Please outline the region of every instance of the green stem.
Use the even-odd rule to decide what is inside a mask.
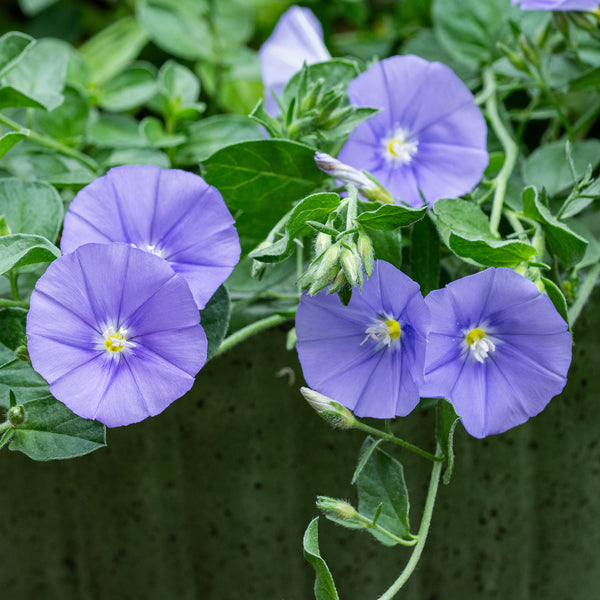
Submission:
[[[505,153],[505,161],[496,179],[497,184],[495,189],[490,220],[490,230],[494,236],[500,235],[498,230],[502,213],[507,184],[509,178],[515,166],[518,155],[518,148],[506,129],[499,115],[495,91],[487,96],[486,105],[487,114],[493,129],[501,143]],[[484,71],[484,76],[485,88],[491,88],[495,89],[495,81],[493,72],[489,68]]]
[[[221,344],[217,352],[217,355],[222,354],[233,347],[256,334],[260,332],[290,320],[291,316],[272,315],[242,328],[226,338]]]
[[[8,421],[5,422],[0,424],[0,434],[1,434],[14,426]]]
[[[10,307],[29,308],[29,307],[28,303],[20,300],[12,300],[8,299],[0,298],[0,307]]]
[[[97,164],[94,160],[82,153],[74,149],[64,145],[52,139],[39,134],[34,131],[30,131],[28,138],[38,144],[53,150],[61,154],[75,159],[97,173],[99,168]],[[0,123],[15,131],[22,131],[23,127],[18,123],[9,118],[4,115],[0,114]]]
[[[577,299],[568,311],[568,318],[570,326],[572,327],[579,316],[583,307],[589,298],[592,291],[600,274],[600,263],[597,263],[588,273],[581,285]]]
[[[416,545],[418,539],[407,540],[399,537],[395,535],[389,531],[375,523],[371,525],[371,528],[376,530],[380,532],[399,544],[405,546],[411,547]]]
[[[17,280],[17,276],[14,270],[9,270],[8,275],[9,280],[12,294],[15,301],[21,302],[21,299],[18,290]]]
[[[519,238],[523,241],[529,241],[525,230],[514,211],[508,209],[504,209],[503,213],[505,217]]]
[[[396,444],[434,462],[443,462],[445,458],[436,456],[412,444],[393,435],[369,426],[362,422],[357,420],[353,426],[353,428],[358,429],[376,436],[385,440]]]
[[[411,575],[419,561],[425,545],[430,526],[442,469],[442,462],[436,462],[433,466],[427,495],[423,514],[418,534],[418,540],[414,548],[410,558],[404,569],[398,578],[390,587],[378,600],[391,600],[395,595],[404,585]],[[440,447],[438,443],[436,453],[440,451]]]

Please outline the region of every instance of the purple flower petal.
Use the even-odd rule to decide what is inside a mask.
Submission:
[[[415,56],[394,56],[375,64],[351,82],[348,91],[351,103],[357,106],[369,106],[380,108],[380,112],[358,126],[350,135],[338,158],[343,162],[356,168],[369,170],[388,188],[391,194],[413,206],[422,206],[420,189],[430,205],[442,197],[457,197],[468,192],[480,181],[488,161],[486,146],[487,129],[485,121],[470,92],[450,68],[440,63],[432,63]]]
[[[274,115],[279,112],[278,105],[272,95],[271,90],[280,97],[289,79],[305,64],[312,64],[329,60],[331,56],[323,42],[323,33],[321,25],[310,9],[292,6],[281,16],[273,32],[259,50],[262,78],[265,91],[265,108],[269,114]]]
[[[453,282],[443,289],[432,292],[425,298],[431,313],[431,329],[425,364],[425,383],[420,390],[423,395],[433,397],[446,397],[453,403],[467,431],[478,438],[498,433],[520,424],[538,413],[563,389],[571,359],[572,342],[567,325],[557,312],[549,298],[538,291],[536,285],[508,268],[493,268]],[[483,335],[484,345],[477,349],[477,345]]]
[[[512,5],[520,4],[522,10],[539,10],[562,11],[572,10],[573,11],[594,11],[598,9],[598,0],[512,0]]]
[[[240,248],[233,220],[219,192],[198,176],[181,170],[164,170],[154,165],[116,167],[81,190],[72,202],[66,215],[61,244],[64,253],[71,252],[81,245],[92,242],[104,243],[120,241],[165,258],[176,272],[181,273],[190,287],[198,308],[202,309],[219,286],[229,275],[239,260]]]
[[[122,243],[84,245],[53,262],[38,282],[32,296],[27,322],[28,346],[33,368],[48,381],[52,394],[80,416],[98,420],[111,427],[133,423],[160,412],[191,388],[195,375],[206,361],[207,339],[199,323],[198,309],[185,280],[173,270],[165,260]]]
[[[419,398],[418,386],[422,383],[427,331],[429,327],[429,312],[420,294],[418,284],[392,266],[382,261],[376,261],[373,274],[365,283],[361,292],[355,290],[348,306],[343,306],[337,296],[321,293],[313,297],[303,295],[296,317],[297,349],[307,383],[315,390],[336,400],[360,416],[387,418],[407,414],[417,405]],[[386,323],[395,320],[402,331],[399,337],[390,338]]]

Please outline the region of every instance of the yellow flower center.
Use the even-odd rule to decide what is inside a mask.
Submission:
[[[471,346],[476,342],[486,337],[484,332],[479,328],[474,328],[467,334],[465,338],[468,345]]]
[[[389,138],[382,139],[382,154],[388,167],[395,167],[410,163],[417,152],[418,148],[418,141],[411,139],[409,133],[401,127],[397,127]]]
[[[391,340],[395,340],[401,337],[402,331],[401,333],[401,328],[399,322],[393,319],[389,319],[384,322],[387,328],[387,332]]]
[[[495,351],[496,347],[494,343],[486,334],[482,329],[477,327],[470,330],[465,336],[465,340],[470,354],[477,362],[482,363],[488,358],[488,354]]]
[[[117,330],[112,326],[107,328],[103,335],[104,347],[108,352],[114,355],[121,353],[127,348],[135,346],[133,342],[128,341],[127,336],[127,330],[121,327]]]

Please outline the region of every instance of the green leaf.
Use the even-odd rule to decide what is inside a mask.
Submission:
[[[567,323],[569,323],[568,314],[568,307],[564,295],[555,283],[549,279],[542,276],[541,279],[544,285],[544,290],[554,305],[557,311]]]
[[[230,298],[226,287],[222,284],[209,301],[204,309],[200,311],[200,322],[207,336],[208,344],[207,361],[211,359],[217,352],[227,332],[229,326],[230,310]]]
[[[522,18],[519,7],[511,8],[509,3],[505,0],[487,0],[483,2],[479,0],[434,0],[432,7],[432,16],[437,37],[442,44],[455,59],[471,69],[475,69],[482,63],[490,63],[496,53],[496,42],[502,40],[510,44],[512,37],[507,26],[509,17],[517,22]]]
[[[545,188],[549,196],[557,194],[573,186],[574,182],[568,165],[564,142],[558,141],[538,148],[523,161],[523,174],[526,184],[535,186],[539,189]],[[583,176],[589,165],[595,168],[600,164],[600,141],[595,138],[571,143],[571,152],[576,173],[579,179]]]
[[[197,103],[200,92],[200,82],[194,73],[186,67],[173,60],[169,60],[163,64],[159,72],[159,83],[163,100],[162,112],[166,116],[177,119],[179,115],[187,107]]]
[[[15,178],[0,179],[0,214],[4,215],[13,234],[21,233],[42,236],[50,240],[56,240],[63,218],[63,203],[57,191],[50,185],[41,181],[26,181]]]
[[[322,78],[326,81],[323,91],[331,90],[338,85],[342,85],[344,89],[361,71],[356,61],[336,58],[331,60],[306,66],[307,84],[309,86]],[[288,105],[298,92],[299,86],[301,82],[301,75],[302,71],[300,70],[293,75],[287,83],[282,95],[282,99],[284,106]],[[347,101],[340,106],[349,105]]]
[[[18,90],[11,86],[2,86],[0,83],[0,109],[11,107],[25,107],[43,109],[47,108],[40,102],[39,102],[28,95]]]
[[[30,364],[18,360],[14,362],[15,356],[14,351],[3,344],[0,344],[0,365],[4,365],[0,368],[0,407],[9,408],[9,390],[13,390],[20,404],[24,404],[36,400],[47,398],[51,396],[49,391],[47,382],[39,375],[34,371]]]
[[[5,87],[11,88],[35,102],[40,104],[47,110],[52,110],[61,104],[63,100],[62,92],[65,84],[68,56],[64,48],[59,47],[50,40],[41,40],[34,45],[17,64],[0,82],[0,88]]]
[[[369,458],[357,479],[358,499],[359,497],[358,509],[361,514],[372,520],[382,503],[378,525],[400,538],[410,539],[409,508],[409,500],[402,465],[394,458],[377,447]],[[384,534],[374,529],[367,530],[379,541],[385,545],[397,545],[394,541]],[[363,444],[360,454],[359,464],[363,455],[369,451],[373,441],[369,436]]]
[[[481,209],[471,202],[460,199],[440,199],[433,206],[433,214],[436,218],[436,225],[445,243],[448,245],[449,237],[451,232],[486,238],[492,237],[487,216]]]
[[[400,269],[402,265],[402,236],[399,230],[386,231],[380,230],[373,230],[368,233],[373,245],[375,258],[386,261]]]
[[[180,145],[187,140],[185,134],[167,134],[164,129],[162,121],[155,117],[146,117],[139,123],[140,130],[154,148],[168,148]]]
[[[306,529],[303,540],[304,555],[306,559],[314,568],[316,575],[314,590],[315,600],[340,600],[331,573],[326,563],[320,554],[318,539],[318,524],[319,518],[315,517]]]
[[[95,114],[88,130],[87,142],[102,148],[133,147],[148,147],[148,141],[144,135],[140,132],[140,125],[136,119],[128,115],[115,115]]]
[[[410,259],[410,276],[421,286],[421,293],[425,296],[431,291],[439,287],[440,271],[440,242],[438,233],[430,218],[426,218],[417,222],[413,227],[411,236]]]
[[[498,241],[491,239],[480,239],[473,237],[451,233],[449,240],[449,248],[460,257],[470,259],[484,266],[505,267],[513,267],[524,261],[530,261],[537,253],[536,248],[526,243],[518,241]]]
[[[31,264],[46,262],[50,262],[61,255],[60,250],[44,237],[38,235],[18,234],[7,235],[0,237],[0,275],[12,269]]]
[[[203,163],[203,173],[205,180],[220,191],[229,207],[234,213],[243,248],[248,249],[264,239],[274,225],[292,206],[294,202],[312,192],[314,188],[322,182],[325,176],[314,164],[314,149],[298,143],[285,140],[265,140],[238,143],[219,150]]]
[[[207,10],[207,3],[203,0],[139,0],[136,4],[136,15],[139,22],[145,29],[155,44],[168,53],[190,60],[201,58],[207,59],[212,51],[212,41],[209,24],[206,18]]]
[[[385,204],[379,205],[377,209],[363,212],[356,217],[356,220],[368,228],[382,230],[394,230],[401,227],[405,227],[419,221],[427,212],[427,207],[419,208],[410,208],[398,205]],[[376,202],[370,204],[377,206]]]
[[[362,454],[353,474],[351,484],[354,485],[369,459],[378,446],[385,441],[383,438],[376,440],[377,441],[370,439],[370,442],[372,442],[366,451]]]
[[[460,420],[452,404],[444,399],[440,399],[437,404],[437,417],[436,436],[439,444],[446,458],[446,468],[443,477],[444,484],[448,484],[452,474],[454,463],[453,440],[455,429],[457,424]]]
[[[101,85],[110,80],[128,66],[139,54],[148,41],[148,35],[142,26],[138,23],[134,17],[125,17],[106,27],[82,45],[80,51],[90,70],[93,83],[97,85]]]
[[[0,79],[4,76],[22,60],[28,50],[35,44],[35,40],[30,36],[20,32],[15,31],[6,33],[0,37]]]
[[[64,90],[64,100],[59,106],[48,112],[44,111],[36,111],[34,123],[34,130],[68,145],[77,145],[85,136],[90,109],[88,100],[79,89],[67,86]]]
[[[574,232],[565,224],[553,217],[545,204],[540,197],[535,187],[527,187],[523,193],[523,211],[525,216],[535,220],[540,223],[544,232],[547,246],[550,253],[557,256],[567,265],[572,265],[580,261],[584,255],[588,241]]]
[[[25,336],[26,332],[26,326],[27,310],[22,308],[12,307],[2,307],[0,310],[0,347],[2,345],[13,351],[18,347]],[[14,358],[14,353],[11,358]]]
[[[258,127],[250,118],[240,115],[215,115],[202,120],[189,126],[186,131],[189,140],[179,148],[175,156],[175,163],[179,165],[194,165],[204,160],[222,148],[240,142],[265,138]]]
[[[108,81],[98,89],[98,102],[101,107],[110,112],[123,112],[139,107],[152,98],[158,91],[157,73],[155,67],[148,63],[137,62],[129,66]]]
[[[28,137],[31,132],[27,129],[23,129],[19,131],[8,132],[0,136],[0,159],[16,144],[20,141]]]
[[[285,236],[274,244],[259,251],[255,251],[251,253],[252,258],[257,258],[264,262],[275,262],[286,259],[292,252],[294,239],[303,235],[312,235],[313,231],[310,226],[305,225],[307,221],[323,221],[340,203],[340,197],[337,193],[321,192],[306,197],[297,204],[292,211],[285,227]]]
[[[52,397],[30,401],[25,404],[25,422],[15,428],[15,435],[9,447],[12,451],[20,451],[34,460],[43,461],[72,458],[87,454],[106,445],[106,428],[101,423],[80,418],[73,413],[63,404]]]
[[[171,164],[167,154],[152,148],[117,148],[102,159],[101,163],[104,168],[107,169],[117,166],[131,164],[136,164],[141,165],[146,164],[155,165],[165,169],[171,168]]]
[[[569,81],[569,91],[578,91],[592,87],[600,87],[600,65],[574,78]]]

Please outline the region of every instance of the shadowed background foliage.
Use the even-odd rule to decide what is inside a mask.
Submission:
[[[249,341],[206,366],[191,393],[176,402],[161,416],[133,426],[109,431],[109,448],[75,460],[43,464],[4,450],[0,455],[3,484],[0,499],[0,577],[3,599],[123,599],[296,600],[312,598],[313,572],[302,556],[302,532],[316,512],[313,505],[317,494],[356,499],[349,482],[362,439],[360,433],[331,431],[300,398],[297,384],[275,374],[288,366],[301,378],[295,353],[285,353],[284,329]],[[479,441],[469,437],[459,425],[456,438],[457,465],[449,487],[442,486],[423,560],[400,597],[409,600],[499,599],[530,600],[588,600],[600,589],[600,469],[598,381],[595,375],[600,350],[597,335],[600,318],[590,308],[577,324],[573,365],[566,391],[536,418],[506,434]],[[344,530],[321,518],[321,550],[330,565],[343,600],[375,599],[398,576],[409,550],[381,548],[369,535]],[[401,454],[411,495],[413,531],[418,524],[430,467],[424,459]],[[427,446],[434,414],[422,410],[396,424],[398,434]]]

